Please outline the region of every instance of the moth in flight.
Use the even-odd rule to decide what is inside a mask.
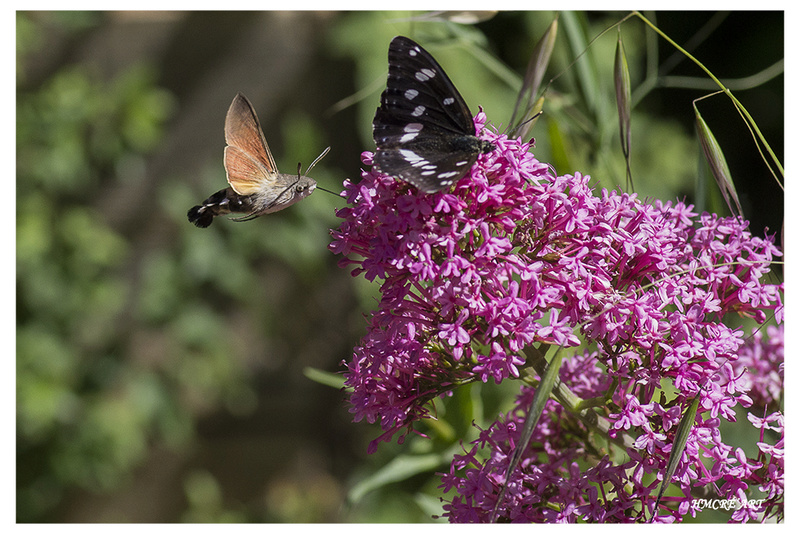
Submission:
[[[254,109],[248,99],[239,92],[230,105],[225,122],[225,137],[227,145],[224,152],[224,161],[229,187],[216,192],[200,204],[191,208],[187,213],[189,221],[201,228],[209,227],[214,217],[238,212],[244,215],[231,219],[235,221],[247,221],[263,215],[281,210],[301,200],[311,194],[317,186],[316,181],[302,174],[300,163],[296,174],[285,174],[279,173]],[[307,169],[306,175],[331,148],[327,147]]]

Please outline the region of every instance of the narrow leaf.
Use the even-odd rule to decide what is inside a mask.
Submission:
[[[628,188],[632,191],[633,187],[630,160],[631,126],[631,86],[630,75],[625,52],[620,33],[618,36],[614,67],[614,78],[618,115],[619,119],[620,139],[622,149],[626,162]]]
[[[695,105],[696,125],[697,130],[704,156],[710,167],[713,176],[731,213],[735,215],[743,216],[743,212],[738,197],[725,157],[717,141]]]
[[[528,117],[534,116],[536,112],[531,112],[536,103],[537,94],[554,48],[557,34],[558,20],[554,19],[534,48],[529,61],[521,90],[518,95],[509,125],[515,128],[521,126]],[[519,123],[515,122],[519,113],[523,116]]]
[[[333,373],[324,371],[311,367],[305,367],[302,373],[309,379],[318,383],[340,389],[344,387],[344,376],[340,373]]]
[[[516,445],[505,475],[505,480],[490,518],[490,523],[494,523],[501,505],[504,499],[509,478],[516,468],[530,441],[534,429],[555,386],[562,360],[562,354],[560,348],[550,362],[535,393],[527,414],[520,437]]]
[[[658,506],[665,491],[671,482],[675,471],[681,459],[692,427],[694,423],[699,403],[699,394],[697,394],[683,416],[676,430],[675,436],[666,470],[664,474],[658,495],[655,505],[651,522],[657,514]]]
[[[600,86],[596,66],[601,63],[594,58],[594,50],[590,45],[588,31],[589,24],[585,13],[573,11],[562,11],[559,18],[563,23],[566,39],[572,54],[577,57],[570,65],[574,69],[575,79],[578,84],[579,96],[583,98],[586,106],[593,117],[605,117],[608,112],[606,108],[607,102],[605,98],[600,98],[601,92],[596,89]]]
[[[351,489],[348,495],[348,500],[354,503],[360,501],[362,497],[371,491],[389,484],[408,479],[419,474],[435,470],[447,462],[446,457],[440,453],[419,455],[401,455],[396,457],[382,468],[370,476],[362,480]]]

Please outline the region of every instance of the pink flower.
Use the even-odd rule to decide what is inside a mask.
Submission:
[[[743,219],[696,213],[685,203],[642,202],[636,196],[603,190],[596,195],[584,174],[555,176],[529,152],[530,145],[484,128],[485,118],[481,113],[474,119],[480,137],[493,143],[497,150],[480,156],[470,172],[448,190],[427,196],[408,184],[372,170],[363,171],[360,183],[345,182],[348,205],[337,213],[342,220],[329,247],[353,273],[381,283],[381,299],[344,373],[354,419],[380,423],[384,433],[371,446],[414,431],[414,422],[429,416],[430,401],[467,382],[517,379],[528,364],[524,350],[530,346],[589,347],[563,360],[561,384],[585,399],[599,398],[592,411],[609,424],[605,436],[552,399],[548,401],[521,463],[505,481],[505,472],[535,390],[524,386],[514,409],[484,431],[442,476],[444,489],[457,493],[444,508],[450,521],[488,521],[504,483],[508,488],[498,510],[507,521],[644,521],[671,522],[690,512],[692,487],[716,484],[729,499],[753,486],[769,493],[769,504],[737,514],[739,521],[783,506],[783,449],[763,422],[759,458],[749,458],[723,441],[719,423],[754,404],[777,407],[782,390],[782,327],[768,327],[745,342],[742,331],[722,321],[731,312],[763,322],[770,315],[781,321],[783,285],[768,282],[771,260],[780,254],[771,237],[753,237]],[[664,474],[683,413],[697,396],[700,405],[672,481],[684,493],[653,508],[660,481],[649,475]],[[623,440],[628,461],[615,464],[607,457],[598,457],[597,439]],[[361,160],[369,166],[372,155],[364,153]]]

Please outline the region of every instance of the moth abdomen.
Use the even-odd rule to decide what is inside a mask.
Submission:
[[[200,205],[195,206],[190,209],[187,214],[188,220],[192,223],[201,228],[206,228],[211,225],[214,217],[234,213],[248,213],[252,210],[250,204],[244,196],[243,198],[229,187],[215,193],[209,197]]]

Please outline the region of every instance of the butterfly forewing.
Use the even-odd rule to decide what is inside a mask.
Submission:
[[[389,71],[386,89],[381,96],[381,102],[373,122],[373,134],[378,150],[375,156],[375,164],[380,171],[405,180],[427,193],[437,192],[462,177],[474,163],[478,154],[493,149],[492,145],[477,139],[472,116],[465,102],[442,68],[427,51],[410,39],[398,35],[391,43],[389,49]]]
[[[389,50],[389,70],[387,88],[382,95],[376,127],[384,137],[401,137],[406,133],[402,130],[409,122],[419,118],[427,129],[426,135],[438,130],[459,134],[475,134],[471,113],[463,99],[443,69],[427,51],[410,39],[398,35],[391,43]]]
[[[248,99],[239,92],[233,100],[226,116],[225,127],[225,137],[227,145],[225,152],[225,165],[228,181],[237,193],[244,195],[251,194],[257,190],[262,181],[269,179],[278,172],[272,155],[266,141],[254,109]]]

